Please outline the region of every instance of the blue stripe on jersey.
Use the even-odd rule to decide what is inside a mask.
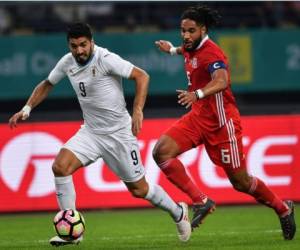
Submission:
[[[221,68],[226,69],[227,67],[223,61],[215,61],[215,62],[208,65],[208,70],[211,75],[215,70],[217,70]]]

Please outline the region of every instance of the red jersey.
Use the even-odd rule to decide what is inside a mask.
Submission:
[[[234,121],[239,123],[240,118],[236,103],[230,87],[230,76],[228,60],[222,50],[211,40],[207,36],[193,52],[186,51],[182,47],[183,54],[185,61],[185,69],[188,80],[188,90],[193,91],[205,87],[212,79],[211,75],[215,69],[226,68],[228,75],[228,85],[226,89],[218,93],[206,97],[195,102],[192,106],[192,112],[195,112],[205,124],[203,124],[206,128],[214,129],[222,127],[229,119],[233,119]]]
[[[245,167],[245,160],[243,152],[242,137],[242,129],[240,123],[240,117],[235,100],[230,88],[230,75],[228,61],[221,49],[213,42],[206,37],[200,44],[196,50],[189,52],[182,49],[185,60],[185,68],[189,82],[188,87],[190,92],[205,87],[212,79],[212,73],[216,70],[222,68],[227,70],[229,82],[226,89],[215,94],[203,98],[193,103],[192,110],[183,116],[164,133],[175,140],[180,149],[180,152],[184,152],[203,143],[210,158],[215,164],[223,167],[227,171],[235,171]]]
[[[230,75],[228,61],[221,49],[213,42],[206,37],[202,41],[196,50],[189,52],[182,49],[185,60],[185,68],[189,82],[188,87],[190,92],[205,87],[212,79],[212,73],[216,70],[222,68],[227,70],[229,80],[228,85],[224,90],[212,95],[203,98],[193,103],[192,110],[183,116],[164,133],[174,139],[179,147],[181,153],[199,145],[204,144],[207,152],[210,158],[215,164],[223,167],[225,171],[238,171],[242,168],[245,168],[245,158],[243,153],[242,136],[242,129],[240,123],[240,117],[235,100],[230,88]]]

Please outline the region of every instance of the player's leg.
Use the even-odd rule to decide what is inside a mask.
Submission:
[[[102,139],[100,143],[103,159],[110,168],[125,184],[134,197],[143,198],[151,202],[153,205],[169,212],[175,221],[178,229],[180,241],[186,241],[190,238],[191,229],[188,214],[188,210],[186,205],[181,206],[175,203],[164,190],[163,188],[156,184],[148,184],[145,179],[145,169],[142,163],[139,149],[137,139],[133,136],[130,128],[125,128],[121,130],[109,135],[102,136]]]
[[[72,174],[79,168],[83,165],[86,166],[97,159],[100,155],[94,141],[95,136],[89,134],[85,128],[81,128],[63,147],[60,151],[55,160],[53,164],[52,168],[55,178],[55,183],[57,199],[60,209],[76,209],[76,195],[74,186],[72,178]],[[64,240],[57,236],[53,236],[49,241],[50,244],[57,246],[72,244],[79,244],[83,240],[82,236],[75,240]]]
[[[200,223],[202,223],[204,219],[207,215],[215,210],[215,202],[207,197],[194,183],[188,175],[184,166],[180,160],[176,158],[181,152],[178,145],[173,138],[166,135],[163,135],[157,143],[153,153],[156,161],[158,165],[166,176],[173,184],[190,197],[193,203],[193,216],[191,224],[193,229],[194,228],[198,227]]]
[[[53,164],[52,168],[55,178],[56,195],[60,209],[75,209],[75,202],[76,196],[73,182],[72,175],[78,168],[82,166],[82,164],[77,158],[72,151],[68,150],[69,149],[62,148],[56,158]]]
[[[188,195],[191,199],[194,204],[204,204],[207,200],[207,196],[203,193],[199,189],[188,175],[184,166],[177,156],[187,151],[200,144],[200,135],[197,134],[197,130],[192,127],[192,123],[190,120],[190,115],[186,115],[177,122],[170,128],[166,132],[165,134],[160,137],[153,150],[153,157],[155,161],[167,178],[171,182],[182,191]]]
[[[177,226],[178,236],[181,241],[188,241],[190,237],[191,233],[191,227],[188,214],[188,208],[186,204],[182,202],[177,204],[171,198],[165,191],[162,187],[156,184],[148,184],[144,176],[140,180],[133,182],[125,182],[128,189],[134,197],[138,198],[142,198],[147,200],[153,205],[166,211],[171,215]]]
[[[76,195],[72,178],[72,174],[82,165],[75,155],[68,149],[62,148],[56,158],[53,164],[52,168],[55,178],[56,195],[59,206],[61,210],[68,209],[76,209],[75,203]],[[65,240],[57,236],[53,236],[49,241],[50,244],[54,246],[61,246],[71,244],[79,244],[83,240],[83,236],[75,240]]]
[[[65,143],[56,158],[52,167],[55,178],[56,193],[59,205],[61,209],[69,209],[67,208],[75,209],[75,200],[76,196],[72,178],[72,174],[80,167],[89,165],[92,162],[96,161],[100,154],[100,151],[97,147],[95,140],[96,136],[92,135],[83,127],[77,131],[78,132]]]
[[[175,203],[164,190],[162,187],[156,184],[148,184],[145,179],[145,177],[141,177],[143,178],[139,180],[134,182],[124,182],[128,189],[134,197],[138,198],[142,198],[147,200],[151,202],[154,206],[158,207],[166,211],[168,211],[175,221],[179,221],[182,215],[182,208]]]
[[[287,205],[283,202],[259,179],[248,174],[246,168],[245,156],[243,152],[242,136],[239,122],[234,123],[234,122],[231,118],[223,127],[216,131],[214,141],[206,144],[206,149],[212,161],[217,165],[222,166],[234,188],[238,191],[246,193],[254,197],[257,201],[274,209],[279,216],[285,215],[289,210]],[[220,141],[223,143],[215,143]]]
[[[284,202],[270,189],[266,186],[264,182],[257,177],[251,176],[247,173],[246,168],[243,168],[238,171],[231,169],[226,168],[225,171],[229,179],[233,186],[236,190],[250,195],[260,203],[267,206],[272,208],[276,213],[279,216],[284,238],[289,240],[293,239],[294,235],[296,231],[296,226],[294,218],[294,206],[292,201],[288,201]]]
[[[157,164],[169,180],[182,191],[190,197],[193,203],[193,209],[192,228],[198,227],[199,225],[207,215],[215,210],[215,202],[210,199],[203,193],[199,189],[188,175],[184,166],[177,156],[202,143],[199,127],[194,128],[192,118],[190,113],[182,118],[169,129],[166,131],[165,135],[162,135],[155,146],[153,152],[153,156]]]
[[[240,132],[238,124],[234,125],[233,121],[229,120],[224,127],[215,133],[215,142],[222,141],[222,143],[213,145],[212,143],[206,143],[206,149],[212,161],[217,165],[222,166],[234,188],[238,191],[251,195],[259,202],[265,205],[273,208],[280,218],[290,218],[289,214],[293,214],[292,209],[267,187],[263,181],[256,177],[251,176],[247,173],[245,160],[245,156],[243,152],[242,138]],[[291,221],[286,223],[290,225],[284,226],[281,222],[285,238],[290,238],[293,233],[294,223]]]
[[[274,209],[279,216],[283,216],[287,214],[289,209],[287,205],[274,193],[267,187],[263,181],[256,177],[252,176],[247,173],[246,168],[242,168],[237,171],[232,169],[226,168],[225,171],[227,175],[235,190],[241,192],[246,193],[254,197],[258,202]]]
[[[167,135],[162,135],[155,146],[153,152],[153,156],[157,164],[168,179],[171,182],[182,191],[190,197],[194,204],[201,204],[206,202],[207,196],[203,193],[198,188],[188,175],[185,168],[183,164],[177,157],[178,155],[182,153],[178,145],[173,138]]]

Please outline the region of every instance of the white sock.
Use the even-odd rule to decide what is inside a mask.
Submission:
[[[154,184],[147,184],[149,185],[149,189],[145,199],[149,201],[155,206],[160,208],[166,211],[168,211],[175,221],[179,221],[180,218],[182,214],[182,208],[171,199],[171,198],[165,191],[161,186]]]
[[[58,203],[61,210],[70,209],[76,209],[75,206],[76,195],[73,182],[72,177],[70,174],[69,176],[61,177],[55,177],[56,194]]]

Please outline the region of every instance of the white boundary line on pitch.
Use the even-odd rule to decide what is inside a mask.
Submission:
[[[219,235],[223,236],[230,235],[252,234],[262,234],[262,233],[266,234],[281,233],[281,229],[272,229],[274,230],[270,230],[250,231],[229,231],[225,232],[223,231],[207,232],[201,233],[201,235],[206,236],[214,236]],[[136,238],[142,239],[153,238],[153,235],[150,236],[144,235],[124,236],[107,236],[97,237],[97,240],[110,241],[121,240],[125,240],[138,239]],[[155,238],[164,238],[168,237],[169,238],[178,236],[175,234],[159,234],[161,235],[156,235]],[[38,240],[35,242],[40,243],[47,243],[50,241],[48,240]],[[30,241],[25,241],[28,242]]]
[[[266,234],[281,233],[281,229],[271,229],[273,230],[245,231],[225,231],[227,232],[222,231],[206,232],[201,232],[202,237],[203,236],[211,236],[222,235],[220,236],[232,235],[253,234],[253,235],[258,234]],[[125,240],[140,239],[144,239],[153,238],[153,235],[143,235],[125,236],[121,236],[118,235],[114,236],[107,236],[97,237],[97,241],[99,240],[106,241]],[[18,243],[22,243],[35,242],[40,244],[49,243],[49,240],[41,239],[40,240],[36,240],[30,241],[32,240],[22,241],[15,241]],[[164,234],[156,235],[155,238],[171,238],[176,237],[178,236],[174,233],[175,234]],[[1,239],[1,243],[12,242],[9,240]]]

